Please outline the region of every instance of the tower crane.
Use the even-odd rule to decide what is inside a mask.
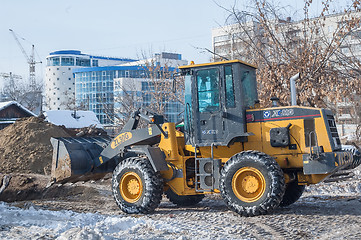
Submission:
[[[35,51],[35,48],[33,43],[32,46],[31,54],[29,56],[21,44],[16,33],[11,29],[9,29],[9,30],[13,36],[18,45],[19,46],[29,65],[29,77],[30,85],[33,90],[35,90],[36,81],[35,76],[35,65],[38,63],[42,63],[41,61],[37,62],[36,63],[34,55]],[[20,39],[24,40],[26,39],[22,38]]]

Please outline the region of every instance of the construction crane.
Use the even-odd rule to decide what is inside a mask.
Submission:
[[[35,65],[38,63],[42,63],[41,61],[37,62],[36,63],[34,55],[35,51],[35,48],[33,43],[32,46],[31,54],[29,56],[27,53],[20,42],[18,37],[12,29],[9,29],[9,30],[13,36],[21,50],[27,61],[29,65],[29,76],[30,86],[34,91],[35,89],[36,84],[35,73]],[[20,37],[22,40],[26,40],[24,38]]]

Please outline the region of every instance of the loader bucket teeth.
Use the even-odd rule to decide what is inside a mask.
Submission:
[[[101,152],[110,141],[110,139],[106,137],[82,137],[78,138],[51,138],[51,142],[53,146],[53,152],[51,176],[56,182],[69,182],[94,179],[95,180],[104,176],[107,172],[111,172],[114,168],[99,167],[93,172],[93,159],[99,156]]]

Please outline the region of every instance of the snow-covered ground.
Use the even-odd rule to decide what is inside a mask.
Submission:
[[[96,183],[78,184],[85,187],[92,186],[99,190],[98,198],[94,200],[87,198],[77,199],[77,194],[68,199],[24,201],[20,203],[9,204],[0,202],[0,239],[159,239],[361,239],[361,176],[359,167],[355,172],[355,176],[351,179],[336,183],[323,183],[307,187],[303,197],[298,201],[290,206],[276,209],[272,214],[248,218],[240,216],[227,209],[219,195],[213,195],[205,198],[201,203],[194,207],[182,208],[176,206],[164,199],[154,214],[146,215],[127,215],[121,212],[116,206],[107,185],[100,185]],[[49,209],[60,209],[55,211]]]
[[[153,232],[178,232],[182,230],[177,227],[174,220],[169,219],[159,220],[153,220],[145,216],[141,217],[121,216],[115,216],[103,215],[96,213],[78,213],[71,211],[53,211],[37,209],[32,206],[26,209],[14,207],[4,203],[0,203],[0,239],[65,239],[103,239],[126,238],[139,231],[143,231],[150,228]]]

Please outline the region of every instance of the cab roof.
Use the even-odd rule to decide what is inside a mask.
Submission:
[[[179,66],[179,69],[184,69],[200,67],[206,66],[210,66],[221,65],[235,63],[240,63],[256,69],[257,68],[256,66],[249,63],[243,62],[245,61],[237,60],[226,60],[228,61],[223,61],[207,63],[199,64],[194,64],[183,66]]]

